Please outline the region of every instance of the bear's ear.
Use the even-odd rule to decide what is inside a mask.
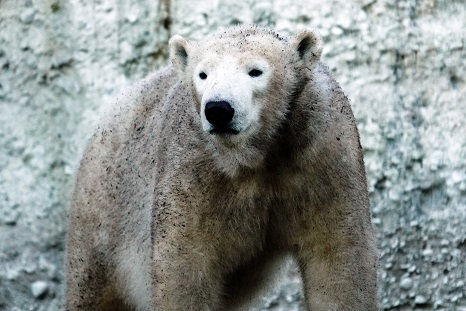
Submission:
[[[298,53],[299,56],[303,61],[308,69],[313,69],[318,63],[320,59],[322,52],[322,47],[323,45],[322,40],[315,30],[311,29],[306,29],[301,31],[294,36],[291,41],[291,46],[294,51]]]
[[[169,41],[170,59],[174,67],[181,72],[184,72],[187,66],[188,62],[188,57],[190,50],[191,46],[186,39],[179,35],[174,35]]]

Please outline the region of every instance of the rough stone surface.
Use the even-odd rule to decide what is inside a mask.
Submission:
[[[31,291],[33,296],[38,299],[44,297],[46,294],[49,288],[47,283],[43,281],[35,281],[35,282],[31,284]]]
[[[118,94],[133,81],[142,77],[166,61],[168,37],[176,33],[196,39],[223,27],[241,23],[254,23],[273,27],[288,35],[308,25],[318,29],[325,40],[324,58],[351,100],[357,118],[364,150],[375,225],[380,248],[380,305],[384,310],[465,310],[466,248],[466,90],[465,82],[466,64],[466,6],[463,0],[326,0],[304,1],[282,0],[221,1],[79,0],[0,0],[0,310],[62,310],[64,238],[66,230],[67,206],[79,158],[99,107]],[[279,290],[264,298],[262,310],[304,310],[299,279],[292,268]],[[43,280],[48,286],[47,294],[40,300],[35,299],[30,287],[35,280]]]

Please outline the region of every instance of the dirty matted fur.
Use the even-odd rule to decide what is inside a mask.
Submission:
[[[66,272],[67,276],[66,307],[67,311],[86,310],[246,310],[263,287],[282,267],[281,263],[291,256],[298,265],[302,276],[307,308],[312,311],[346,310],[357,311],[378,310],[376,298],[376,272],[377,260],[362,153],[355,121],[347,98],[320,59],[322,49],[320,37],[312,30],[304,30],[289,39],[270,30],[248,26],[228,29],[196,43],[175,35],[170,42],[172,65],[151,75],[125,95],[110,109],[106,111],[82,158],[70,211]],[[204,114],[206,103],[213,100],[227,100],[236,111],[231,125],[238,134],[215,134]]]

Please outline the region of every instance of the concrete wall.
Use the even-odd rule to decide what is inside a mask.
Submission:
[[[465,75],[466,71],[466,6],[463,0],[319,0],[309,1],[275,0],[224,1],[76,0],[0,0],[0,310],[61,310],[63,275],[64,238],[66,231],[67,206],[78,161],[98,109],[129,85],[166,61],[168,38],[177,33],[193,39],[202,37],[220,28],[240,23],[254,23],[273,27],[289,35],[306,26],[317,28],[325,40],[324,58],[351,100],[357,118],[365,153],[375,226],[381,251],[380,298],[382,309],[409,310],[415,309],[466,310],[466,101]],[[302,309],[300,286],[295,271],[291,270],[280,291],[265,297],[263,306],[275,310],[298,310]]]

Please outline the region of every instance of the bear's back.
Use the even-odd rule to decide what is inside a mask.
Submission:
[[[77,178],[71,209],[70,225],[74,224],[74,219],[87,218],[89,230],[98,225],[112,231],[116,234],[114,238],[127,234],[123,228],[132,228],[128,224],[120,228],[115,228],[115,223],[122,225],[125,221],[125,214],[132,213],[141,217],[133,217],[131,221],[139,221],[145,217],[140,210],[141,206],[132,203],[147,201],[152,194],[148,191],[149,187],[151,172],[154,168],[152,161],[158,143],[153,139],[161,130],[163,119],[162,112],[170,94],[176,87],[179,78],[171,67],[166,67],[143,80],[122,95],[110,106],[104,108],[93,134],[88,143],[81,162]],[[74,205],[82,205],[84,201],[88,203],[86,209],[74,208]],[[136,225],[132,230],[141,227]]]

